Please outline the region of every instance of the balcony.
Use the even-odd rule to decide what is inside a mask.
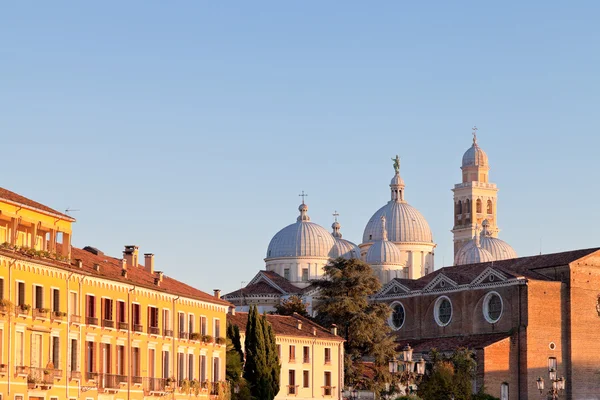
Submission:
[[[173,389],[167,385],[167,379],[163,378],[143,378],[143,387],[145,395],[150,396],[164,396]]]
[[[98,326],[98,318],[96,317],[86,317],[86,324],[89,325]]]
[[[63,370],[57,369],[52,369],[54,370],[50,370],[53,372],[54,378],[55,379],[59,380],[62,379],[63,375]]]
[[[77,324],[77,325],[81,324],[81,316],[79,315],[71,314],[70,317],[70,322],[73,324]]]
[[[216,396],[220,394],[220,386],[219,382],[207,382],[210,389],[210,395],[212,396]]]
[[[129,324],[126,322],[118,322],[118,329],[121,330],[128,330],[129,328]]]
[[[110,374],[99,374],[98,381],[98,390],[107,393],[115,393],[119,391],[121,383],[127,383],[127,376],[122,375]]]
[[[156,326],[149,326],[148,329],[148,333],[154,335],[160,335],[160,328]]]
[[[295,363],[296,361],[295,357],[289,357],[289,363]]]
[[[30,308],[31,310],[31,306],[27,304],[23,304],[21,305],[17,305],[15,308],[15,314],[18,316],[27,316],[29,313]]]
[[[139,385],[141,386],[143,382],[143,378],[140,376],[132,376],[131,379],[131,383],[134,385]]]
[[[112,320],[107,319],[103,319],[102,322],[102,327],[105,328],[109,328],[114,329],[115,325],[115,322]]]
[[[69,370],[68,375],[69,380],[73,381],[74,380],[78,381],[81,380],[81,372],[79,371],[70,371]]]
[[[179,331],[179,339],[188,339],[189,337],[189,336],[188,332],[183,331]]]
[[[173,337],[173,330],[171,329],[163,329],[164,336]]]
[[[44,368],[34,367],[29,367],[29,373],[27,376],[27,382],[30,389],[39,389],[46,390],[50,389],[55,379],[53,370]]]
[[[97,382],[97,380],[100,374],[96,372],[87,371],[89,372],[85,372],[85,380],[89,382]]]
[[[28,375],[29,371],[29,367],[27,366],[17,366],[16,365],[15,370],[16,375],[20,376],[24,376]]]
[[[325,398],[325,396],[329,397],[333,396],[334,392],[336,387],[332,386],[322,386],[323,391],[323,395]]]
[[[67,315],[67,313],[60,311],[53,311],[51,314],[51,320],[54,321],[62,321]]]
[[[139,332],[139,333],[143,332],[143,325],[139,324],[133,324],[133,331],[135,332]]]
[[[49,310],[45,308],[34,308],[33,311],[32,315],[34,319],[48,319],[49,317]]]
[[[288,388],[287,394],[290,395],[297,395],[298,391],[298,389],[299,385],[287,385],[287,390]]]

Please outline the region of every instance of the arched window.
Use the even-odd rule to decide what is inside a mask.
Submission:
[[[482,203],[481,199],[477,199],[476,204],[476,212],[478,213],[482,213]]]
[[[457,214],[462,214],[463,210],[462,212],[462,202],[459,200],[457,204]]]
[[[465,201],[465,213],[470,213],[471,211],[471,206],[470,201],[471,200],[467,199]]]
[[[493,201],[489,200],[487,202],[487,214],[491,214],[493,213],[493,209],[492,202]]]

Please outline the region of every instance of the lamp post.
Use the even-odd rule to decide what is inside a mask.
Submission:
[[[353,399],[358,399],[358,391],[357,389],[353,389],[351,393],[352,400]]]
[[[389,361],[389,370],[392,375],[399,374],[400,378],[400,382],[401,386],[405,382],[404,394],[408,394],[412,392],[412,384],[416,384],[418,380],[425,372],[425,361],[422,355],[418,362],[413,361],[413,349],[408,344],[402,349],[403,358],[401,362],[395,358]],[[398,370],[401,363],[403,367],[402,371]],[[415,364],[416,366],[416,373],[415,370]]]
[[[557,378],[557,371],[553,368],[550,368],[548,372],[549,376],[549,380],[551,383],[552,387],[547,390],[548,398],[551,398],[553,400],[557,400],[559,395],[560,391],[565,389],[566,381],[564,377]],[[541,396],[543,395],[544,389],[544,380],[541,376],[536,380],[536,384]]]

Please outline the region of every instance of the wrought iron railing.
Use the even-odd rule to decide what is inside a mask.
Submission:
[[[167,379],[163,378],[143,378],[143,386],[145,391],[152,392],[159,392],[163,393],[167,391]]]
[[[81,316],[79,315],[71,314],[70,319],[71,323],[78,324],[82,323],[81,322]]]
[[[81,372],[79,371],[70,371],[69,370],[68,375],[69,380],[80,380],[81,378]]]
[[[138,332],[143,332],[143,325],[139,324],[133,324],[133,331]]]
[[[115,322],[112,320],[103,319],[102,322],[102,326],[105,328],[114,328],[115,326]]]
[[[118,328],[121,330],[128,330],[129,328],[129,324],[126,322],[118,322]]]
[[[160,333],[160,328],[156,326],[149,326],[148,329],[148,333],[150,334],[159,335]]]
[[[49,310],[44,308],[34,308],[32,314],[33,318],[48,319]]]
[[[127,383],[128,379],[126,375],[108,374],[100,374],[98,383],[98,387],[104,389],[119,389],[121,383]]]
[[[164,336],[167,336],[172,337],[173,335],[173,330],[171,329],[164,329],[163,332],[164,332]]]
[[[288,394],[291,395],[295,395],[297,394],[299,385],[289,385],[287,386],[288,390]]]
[[[180,331],[179,334],[179,338],[182,339],[188,339],[189,337],[189,336],[188,332],[182,331]]]
[[[89,325],[93,325],[98,326],[98,318],[96,317],[86,317],[86,324]]]
[[[135,385],[141,385],[143,382],[143,377],[139,376],[132,376],[131,379],[131,383]]]

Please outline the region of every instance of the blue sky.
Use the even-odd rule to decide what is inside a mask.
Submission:
[[[399,153],[408,202],[420,210],[429,222],[436,242],[436,267],[452,264],[452,189],[460,179],[460,159],[471,142],[471,126],[479,126],[479,142],[490,158],[490,179],[499,185],[499,235],[523,255],[551,252],[600,246],[599,169],[600,49],[599,4],[595,2],[353,2],[56,2],[2,4],[0,8],[0,128],[3,140],[3,171],[0,185],[60,210],[77,208],[74,245],[92,245],[120,258],[124,244],[138,244],[142,252],[155,252],[157,268],[209,292],[214,288],[233,291],[262,268],[268,242],[279,229],[296,220],[300,191],[307,191],[310,218],[329,229],[334,209],[339,211],[344,237],[358,243],[369,217],[389,199],[389,181],[393,174],[390,158]]]

